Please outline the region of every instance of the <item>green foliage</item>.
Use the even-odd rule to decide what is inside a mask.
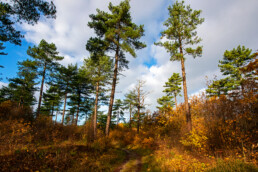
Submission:
[[[180,77],[179,73],[173,73],[173,74],[168,80],[163,87],[167,88],[162,92],[164,92],[169,96],[174,96],[174,97],[178,96],[181,91],[182,88],[181,87],[182,78]]]
[[[122,120],[124,122],[125,122],[124,113],[124,105],[121,99],[116,99],[113,107],[113,117],[114,115],[117,119],[117,124]]]
[[[164,111],[165,112],[169,110],[169,108],[173,107],[174,105],[174,101],[171,99],[174,97],[170,96],[164,96],[160,98],[157,100],[157,101],[159,105],[161,105],[160,107],[156,107],[161,111]]]
[[[213,81],[208,87],[209,88],[205,90],[209,96],[219,96],[223,94],[226,95],[231,91],[240,90],[240,87],[243,95],[244,91],[244,85],[247,79],[248,80],[255,80],[254,73],[254,69],[249,72],[244,72],[244,68],[251,62],[255,55],[256,54],[251,54],[252,50],[239,45],[237,48],[230,51],[226,50],[224,54],[223,60],[220,60],[218,65],[223,75],[224,75],[228,77],[222,79]]]
[[[206,92],[210,97],[215,96],[227,95],[230,91],[234,89],[234,83],[230,77],[226,77],[226,78],[218,80],[213,81],[211,85],[210,84],[206,90]]]
[[[234,89],[238,89],[239,85],[240,86],[242,87],[243,90],[243,79],[249,76],[245,74],[240,70],[240,69],[247,65],[251,60],[252,59],[252,55],[251,54],[252,50],[239,45],[237,48],[230,51],[226,50],[224,54],[223,60],[219,61],[219,66],[221,71],[223,75],[228,76],[229,76],[231,80],[228,82],[231,83],[233,85]]]
[[[155,44],[164,47],[170,55],[171,56],[170,60],[173,61],[180,61],[186,54],[191,55],[194,57],[199,56],[201,56],[202,52],[202,47],[200,46],[194,49],[195,48],[188,47],[186,46],[191,46],[199,43],[201,40],[197,35],[196,28],[197,30],[197,25],[201,24],[204,20],[204,19],[200,17],[201,10],[192,10],[190,6],[191,5],[186,6],[184,5],[184,1],[180,2],[176,1],[173,5],[174,6],[169,6],[168,11],[169,9],[169,17],[164,24],[168,29],[162,32],[161,31],[162,37],[160,38],[165,38],[169,41],[162,41]]]
[[[19,72],[17,73],[18,77],[9,79],[9,83],[8,87],[3,87],[1,90],[1,95],[2,101],[9,100],[15,101],[16,102],[21,106],[29,106],[34,105],[36,101],[34,95],[34,94],[37,89],[36,85],[38,84],[36,81],[38,73],[37,72],[37,61],[26,60],[22,62],[18,62],[19,68],[18,66]]]
[[[3,48],[3,43],[1,42],[8,42],[12,43],[16,45],[21,45],[21,38],[23,38],[23,36],[21,32],[16,30],[15,23],[20,23],[25,22],[29,24],[35,24],[39,20],[41,16],[45,16],[48,18],[55,18],[56,10],[56,8],[52,1],[50,2],[43,0],[22,1],[18,0],[12,0],[10,1],[0,2],[0,20],[1,24],[0,31],[1,51]],[[4,55],[6,53],[0,53],[0,55]]]

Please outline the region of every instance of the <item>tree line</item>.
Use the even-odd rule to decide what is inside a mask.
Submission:
[[[17,77],[9,79],[9,85],[0,89],[0,102],[9,101],[16,102],[19,107],[29,107],[38,104],[34,117],[42,115],[56,116],[56,122],[58,114],[62,114],[61,123],[74,124],[78,124],[79,117],[84,115],[88,119],[92,119],[94,138],[96,138],[98,125],[101,121],[105,121],[105,134],[108,135],[112,124],[116,119],[117,124],[123,119],[124,109],[128,109],[129,113],[129,127],[135,125],[139,133],[142,117],[146,114],[143,110],[145,107],[144,101],[148,93],[143,91],[144,81],[138,81],[134,89],[127,93],[124,100],[115,100],[115,94],[120,72],[128,67],[128,61],[126,58],[126,53],[136,58],[136,51],[145,48],[146,44],[140,40],[144,35],[144,26],[133,23],[130,11],[130,5],[129,0],[125,0],[115,7],[111,2],[108,7],[108,12],[97,9],[95,14],[91,14],[88,24],[89,28],[93,29],[95,33],[95,37],[91,37],[86,44],[86,49],[90,54],[81,67],[71,64],[64,66],[60,64],[63,59],[59,54],[55,45],[42,40],[39,45],[28,48],[27,53],[30,58],[22,62],[18,62],[18,70]],[[195,58],[201,56],[203,47],[198,45],[201,41],[196,32],[197,26],[204,22],[204,19],[200,17],[201,10],[194,10],[188,5],[178,1],[168,8],[169,14],[169,18],[165,21],[164,25],[167,29],[161,32],[161,41],[155,43],[155,45],[164,47],[170,55],[170,61],[181,61],[182,74],[174,73],[164,85],[166,95],[157,100],[160,106],[158,108],[161,113],[165,113],[175,106],[177,107],[177,97],[179,96],[183,85],[184,105],[188,131],[192,130],[192,118],[188,98],[185,67],[185,60],[189,55]],[[226,95],[230,93],[236,93],[239,95],[240,89],[243,95],[246,91],[246,82],[251,82],[256,85],[257,79],[257,53],[252,53],[252,50],[239,45],[237,48],[224,53],[224,57],[219,63],[220,71],[227,77],[223,79],[214,81],[208,85],[207,96],[215,96]],[[34,8],[30,9],[27,3],[21,4],[14,0],[14,6],[1,2],[1,20],[3,27],[1,27],[1,50],[4,50],[3,42],[9,42],[19,45],[22,37],[19,31],[16,31],[13,26],[15,22],[24,21],[30,24],[37,23],[41,13],[48,17],[55,17],[55,8],[54,4],[41,1],[35,1]],[[100,105],[108,105],[108,111],[107,115],[101,116]],[[22,7],[31,12],[24,14],[21,10]],[[37,103],[35,94],[39,90],[39,99]],[[18,20],[13,20],[14,16],[18,16]],[[1,54],[6,55],[3,51]]]

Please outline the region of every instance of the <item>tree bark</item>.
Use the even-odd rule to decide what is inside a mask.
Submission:
[[[187,88],[186,81],[185,65],[184,62],[183,53],[182,46],[180,46],[180,52],[182,56],[181,61],[182,72],[183,84],[184,97],[185,103],[186,119],[188,131],[191,131],[192,127],[191,117],[190,110],[188,102]]]
[[[63,125],[65,113],[66,105],[67,95],[67,91],[65,94],[64,107],[63,108],[62,121],[61,120],[62,125]]]
[[[57,122],[57,121],[58,109],[56,112],[55,125]]]
[[[115,93],[116,84],[118,71],[118,67],[119,53],[119,46],[117,46],[115,57],[115,62],[114,71],[113,80],[111,94],[110,98],[109,107],[107,119],[106,128],[106,136],[110,135],[109,134],[111,119],[113,105]]]
[[[77,111],[76,115],[75,124],[78,125],[78,120],[80,107],[80,103],[78,103],[77,107]]]
[[[130,113],[130,115],[129,128],[131,128],[131,119],[132,109],[131,105],[132,107],[131,102],[129,107]]]
[[[38,117],[40,113],[41,103],[43,91],[44,82],[45,78],[46,68],[46,63],[45,63],[42,76],[42,80],[41,85],[39,99],[37,113],[36,117]]]
[[[94,135],[94,139],[98,138],[97,137],[97,117],[98,103],[99,88],[99,80],[96,85],[96,96],[95,101],[94,116],[93,127]]]

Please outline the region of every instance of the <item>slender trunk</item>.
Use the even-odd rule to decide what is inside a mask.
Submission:
[[[56,112],[55,125],[57,122],[57,121],[58,109]]]
[[[139,82],[138,95],[138,115],[137,128],[137,132],[139,135],[140,123],[140,104],[141,106],[140,101],[140,84]]]
[[[130,113],[130,115],[129,128],[131,128],[131,119],[132,109],[131,105],[132,107],[131,102],[129,107]]]
[[[94,139],[98,138],[97,137],[97,116],[98,106],[98,102],[99,88],[99,80],[96,85],[96,96],[95,101],[94,116],[94,121],[93,125],[94,135]]]
[[[61,120],[62,125],[63,125],[65,113],[66,105],[67,95],[67,91],[65,94],[64,107],[63,108],[62,121]]]
[[[43,91],[44,82],[45,78],[46,68],[46,63],[45,63],[42,76],[42,79],[40,91],[39,99],[37,113],[37,117],[38,117],[40,113],[41,103]]]
[[[76,115],[75,124],[78,125],[78,120],[80,108],[80,101],[77,106],[77,111]]]
[[[54,106],[55,108],[54,103],[52,103],[52,107],[51,114],[52,118],[54,115]]]
[[[177,110],[177,101],[176,94],[174,94],[175,98],[175,104]]]
[[[139,135],[140,123],[140,106],[138,106],[138,115],[137,128],[137,132]]]
[[[185,68],[184,59],[182,56],[181,63],[182,71],[183,85],[184,97],[185,103],[186,119],[187,123],[188,131],[191,131],[192,127],[191,117],[190,110],[188,102],[187,88],[186,81],[186,77]],[[180,52],[182,55],[183,57],[183,53],[182,46],[180,46]],[[180,43],[181,45],[181,42]]]
[[[111,94],[110,98],[109,107],[107,119],[106,128],[106,136],[110,135],[109,134],[110,127],[111,117],[113,105],[115,93],[116,84],[118,71],[118,67],[119,51],[119,46],[117,46],[115,57],[115,62],[114,71],[113,80]]]
[[[22,99],[21,96],[19,102],[18,107],[20,108],[21,107],[21,103]]]
[[[73,111],[72,118],[72,123],[70,124],[74,125],[75,118],[74,120],[75,117],[73,116],[75,116]]]

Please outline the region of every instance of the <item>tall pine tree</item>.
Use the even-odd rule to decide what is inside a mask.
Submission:
[[[143,35],[144,32],[143,25],[138,26],[134,23],[132,21],[130,13],[130,7],[129,0],[124,0],[119,5],[115,6],[111,3],[109,5],[109,9],[110,13],[105,12],[97,9],[97,14],[89,15],[92,21],[88,23],[89,27],[94,29],[96,34],[101,38],[107,42],[108,46],[108,50],[114,52],[115,52],[115,59],[113,80],[111,93],[107,120],[106,129],[106,135],[109,135],[110,124],[113,104],[114,100],[115,92],[117,81],[118,69],[127,66],[128,61],[126,60],[124,52],[130,53],[133,57],[137,57],[136,56],[135,50],[144,48],[146,45],[139,40]]]
[[[204,19],[200,17],[201,10],[192,10],[190,5],[186,6],[184,5],[184,1],[180,2],[176,1],[173,5],[168,7],[169,13],[169,17],[164,24],[168,29],[162,32],[161,31],[162,37],[160,38],[166,38],[168,41],[155,43],[158,45],[164,47],[171,56],[170,61],[181,61],[182,74],[183,82],[184,97],[185,103],[186,119],[188,127],[188,130],[191,130],[192,126],[190,110],[188,102],[187,87],[186,81],[185,64],[185,55],[191,55],[194,57],[201,56],[202,52],[202,46],[197,46],[196,48],[192,48],[193,45],[198,44],[201,40],[197,35],[196,29],[198,25],[202,23]]]
[[[40,75],[42,76],[39,99],[38,103],[37,116],[40,114],[40,110],[43,92],[43,90],[45,79],[53,69],[57,68],[58,64],[57,61],[63,60],[63,57],[59,56],[58,55],[57,49],[54,43],[48,44],[45,40],[41,40],[40,44],[38,46],[30,47],[28,48],[27,53],[29,55],[34,58],[34,59],[37,63]]]

